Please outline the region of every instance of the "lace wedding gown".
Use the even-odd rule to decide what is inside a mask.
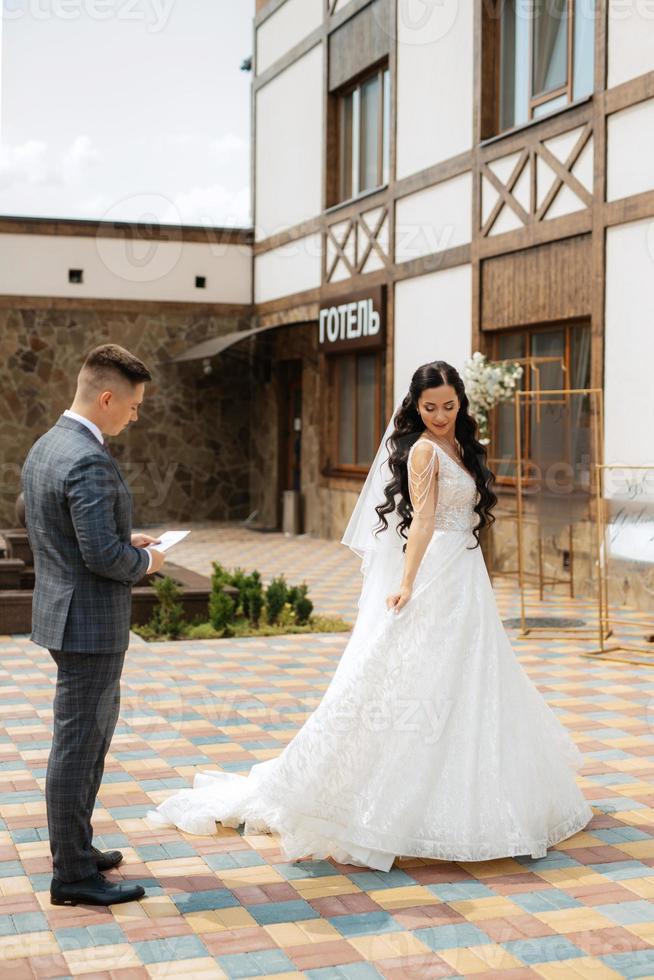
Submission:
[[[422,436],[412,448],[408,462],[410,490],[415,514],[433,508],[434,531],[416,576],[411,599],[399,613],[386,610],[385,596],[399,587],[399,581],[367,580],[364,587],[376,597],[361,604],[355,627],[322,700],[279,756],[253,765],[248,775],[216,771],[196,773],[193,788],[179,791],[147,814],[151,826],[176,826],[194,835],[214,834],[216,821],[251,832],[276,832],[285,860],[331,857],[338,861],[388,871],[397,855],[471,862],[515,855],[545,856],[548,847],[580,831],[594,815],[574,779],[584,757],[518,662],[501,621],[480,547],[472,550],[477,488],[473,477],[430,438]]]

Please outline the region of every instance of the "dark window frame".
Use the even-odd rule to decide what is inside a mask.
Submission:
[[[574,366],[572,362],[572,332],[577,328],[584,328],[590,335],[591,327],[590,318],[580,317],[570,321],[551,322],[526,325],[519,327],[493,331],[488,337],[487,349],[489,360],[502,360],[499,350],[499,342],[502,337],[522,335],[526,341],[523,358],[527,359],[532,356],[532,339],[534,335],[549,332],[565,331],[563,363],[563,381],[562,388],[574,387],[569,381]],[[489,419],[490,444],[488,448],[491,468],[496,474],[496,485],[509,489],[516,489],[517,479],[515,475],[496,473],[497,463],[501,457],[493,457],[492,452],[498,441],[499,417],[498,406],[490,412]],[[521,423],[523,471],[523,485],[528,485],[530,481],[528,469],[531,458],[531,420],[532,400],[525,398]],[[520,386],[524,391],[535,390],[532,384],[533,373],[528,364],[518,358],[514,359],[524,364],[524,373],[520,381]],[[590,385],[591,369],[591,359],[589,355],[588,368],[588,382]],[[509,461],[515,463],[515,457]]]
[[[340,445],[340,418],[341,402],[340,381],[341,377],[339,366],[345,359],[354,358],[355,364],[355,380],[357,376],[356,362],[359,357],[375,357],[375,419],[374,446],[376,451],[384,431],[382,418],[384,401],[385,371],[385,349],[374,350],[362,349],[326,355],[330,394],[330,404],[335,406],[329,430],[326,474],[330,476],[351,476],[365,478],[369,472],[370,463],[362,465],[342,462],[339,457]],[[356,458],[358,414],[358,387],[355,382],[354,396],[352,436],[353,458]]]
[[[327,141],[327,172],[333,171],[334,178],[328,182],[327,208],[340,206],[376,192],[386,186],[390,179],[390,148],[393,94],[391,90],[392,83],[388,57],[369,67],[341,88],[330,94],[332,109],[328,116],[333,126],[332,139]],[[379,92],[377,119],[377,180],[374,187],[362,189],[352,184],[349,194],[344,171],[344,162],[346,155],[345,107],[347,98],[357,91],[360,104],[362,87],[374,78],[378,78]],[[361,155],[361,114],[358,129],[359,151],[356,156],[360,175]],[[354,146],[352,146],[351,161],[355,159]],[[388,160],[384,151],[386,145],[389,149]],[[385,133],[386,124],[389,131]],[[353,180],[352,172],[349,179]]]
[[[527,119],[518,121],[504,127],[501,126],[502,30],[502,9],[507,0],[485,0],[482,4],[482,24],[481,71],[482,93],[479,137],[481,141],[512,132],[566,110],[572,105],[587,100],[592,93],[574,97],[575,71],[575,28],[576,8],[581,0],[566,0],[567,16],[567,50],[566,55],[567,77],[565,85],[533,95],[534,50],[534,32],[535,18],[531,19],[529,33],[529,52],[527,76],[529,83]],[[565,104],[555,107],[551,111],[535,116],[534,109],[562,96],[566,96]]]

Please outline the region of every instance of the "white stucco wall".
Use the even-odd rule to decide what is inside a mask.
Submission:
[[[397,262],[402,262],[455,247],[471,241],[472,182],[470,173],[466,173],[401,199],[396,203],[395,242],[395,256]]]
[[[119,238],[5,233],[0,235],[0,293],[4,295],[23,295],[65,297],[86,297],[162,301],[234,303],[250,304],[251,300],[251,246],[245,245],[211,244],[173,241],[159,242]],[[83,269],[82,284],[71,284],[68,280],[69,269]],[[195,288],[195,279],[197,275],[207,277],[206,289]]]
[[[255,235],[258,240],[268,237],[283,229],[297,224],[320,213],[322,206],[321,194],[323,157],[323,47],[320,43],[258,91],[256,98],[256,172]]]
[[[398,0],[397,93],[397,177],[401,178],[471,148],[473,135],[473,5],[472,0],[442,0],[435,4],[427,4],[422,0]]]
[[[260,255],[255,258],[254,286],[255,302],[264,302],[297,292],[319,287],[321,275],[321,237],[316,233]]]
[[[604,370],[605,402],[605,462],[638,465],[654,462],[654,439],[652,435],[652,419],[654,415],[654,388],[651,375],[651,365],[654,354],[654,219],[647,219],[607,229],[606,260],[605,359]]]
[[[265,20],[257,30],[256,39],[256,73],[260,74],[273,64],[322,23],[323,17],[323,0],[285,0],[287,1]]]
[[[612,200],[654,189],[654,99],[649,99],[609,116],[607,126],[607,200]]]
[[[617,3],[609,3],[608,24],[608,86],[613,87],[639,75],[654,70],[654,6],[647,0],[639,0],[639,2]]]
[[[412,373],[422,364],[434,360],[445,360],[461,371],[465,360],[471,354],[471,291],[472,285],[471,266],[467,264],[398,282],[395,287],[394,354],[394,397],[395,403],[407,392]]]

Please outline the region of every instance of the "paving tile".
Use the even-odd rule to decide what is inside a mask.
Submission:
[[[567,938],[561,935],[548,936],[531,938],[527,940],[513,940],[502,944],[504,948],[524,963],[531,965],[545,962],[566,960],[583,955],[583,951],[576,946]]]

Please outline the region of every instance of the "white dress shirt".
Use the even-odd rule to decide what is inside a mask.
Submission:
[[[97,425],[87,418],[66,408],[63,413],[66,416],[75,419],[87,427],[91,431],[101,444],[104,444],[104,438],[101,431]]]
[[[88,428],[98,440],[102,444],[104,444],[104,438],[102,433],[98,426],[89,419],[69,409],[63,411],[63,415],[77,420]],[[149,572],[152,565],[153,557],[150,549],[144,547],[148,555],[148,566],[145,573]]]

